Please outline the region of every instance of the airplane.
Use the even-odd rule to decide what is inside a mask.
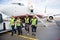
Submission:
[[[31,13],[33,10],[32,6],[31,8],[30,6],[32,5],[29,5],[26,3],[19,2],[21,3],[17,2],[13,2],[5,5],[1,5],[0,8],[0,14],[4,14],[8,16],[9,17],[10,17],[14,16],[15,18],[19,16],[19,17],[24,18],[27,14],[31,17],[32,17]],[[41,13],[40,15],[36,14],[37,15],[41,18],[42,17]],[[34,12],[36,10],[35,8]],[[3,19],[5,20],[4,17]],[[33,14],[33,13],[32,12],[32,14]]]
[[[30,14],[31,13],[29,8],[28,5],[26,3],[23,3],[18,1],[18,2],[12,2],[12,3],[4,4],[4,5],[0,5],[0,23],[1,25],[0,25],[0,30],[3,30],[5,32],[3,29],[5,29],[5,26],[4,27],[1,27],[3,24],[2,24],[4,21],[9,21],[12,16],[14,16],[15,18],[20,17],[21,19],[24,19],[27,14],[31,19],[33,15]],[[7,29],[11,29],[10,27],[6,27],[6,31]],[[3,32],[0,32],[0,33],[3,33]],[[6,15],[6,17],[4,15]],[[8,25],[9,23],[7,24]],[[3,15],[3,14],[5,14]],[[9,19],[8,19],[9,18]],[[4,24],[5,25],[5,24]]]
[[[52,16],[53,15],[49,16],[45,16],[42,14],[39,13],[41,12],[36,12],[36,10],[39,11],[38,9],[31,4],[31,5],[27,3],[23,2],[25,3],[21,2],[14,2],[4,5],[0,5],[0,23],[1,23],[5,20],[6,21],[6,18],[10,18],[10,17],[14,16],[15,18],[20,17],[22,19],[24,19],[26,16],[27,15],[31,18],[32,18],[34,14],[39,20],[40,21],[45,25],[47,25],[41,20],[39,19],[42,18],[44,19],[45,18],[48,20],[46,21],[54,20],[54,16],[56,15]],[[4,14],[8,16],[4,19],[3,17],[5,17],[1,14]],[[8,20],[10,19],[7,19]]]

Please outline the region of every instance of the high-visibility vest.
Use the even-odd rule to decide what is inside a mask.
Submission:
[[[36,23],[37,19],[32,19],[32,25],[36,25]]]
[[[12,18],[10,21],[10,24],[11,26],[14,25],[14,20],[16,19]]]
[[[21,22],[20,19],[17,19],[16,24],[16,26],[21,26]]]
[[[29,23],[29,18],[25,18],[25,23]]]

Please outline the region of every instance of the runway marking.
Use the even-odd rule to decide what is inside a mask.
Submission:
[[[19,35],[18,36],[20,37],[31,40],[38,40],[36,38],[32,38],[27,36]],[[12,33],[7,33],[10,35]],[[17,37],[17,34],[13,34],[16,35]]]

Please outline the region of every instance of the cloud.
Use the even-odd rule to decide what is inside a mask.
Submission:
[[[56,9],[60,9],[60,0],[54,0],[52,1],[52,0],[47,2],[49,3],[46,5],[48,8]]]
[[[60,0],[34,0],[33,4],[34,2],[39,8],[43,13],[45,10],[45,6],[47,9],[47,13],[60,13],[59,9],[60,11]]]
[[[58,8],[59,7],[60,8],[59,4],[60,6],[60,0],[31,0],[31,2],[38,6],[43,8],[47,6],[49,8]]]

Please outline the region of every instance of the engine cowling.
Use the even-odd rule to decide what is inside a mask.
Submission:
[[[49,16],[49,19],[52,20],[54,19],[53,16]]]
[[[47,21],[55,20],[54,19],[54,17],[53,16],[49,16],[47,19]]]

